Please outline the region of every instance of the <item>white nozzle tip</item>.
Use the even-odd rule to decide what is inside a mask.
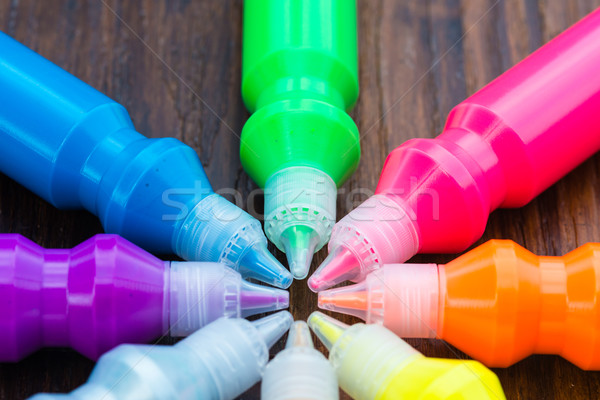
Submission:
[[[265,342],[268,348],[272,347],[290,327],[293,321],[292,315],[287,311],[282,311],[260,319],[252,322],[252,323],[259,333]]]
[[[295,321],[292,325],[289,332],[286,345],[286,348],[297,347],[303,347],[314,348],[309,328],[306,322],[302,321]]]

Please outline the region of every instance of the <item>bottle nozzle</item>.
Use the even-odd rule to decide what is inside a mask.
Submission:
[[[253,278],[280,288],[286,289],[291,285],[293,278],[289,271],[268,251],[265,243],[257,242],[242,256],[239,267],[239,271],[244,278]]]
[[[294,166],[277,171],[267,180],[264,187],[265,195],[265,231],[267,236],[278,248],[286,253],[291,271],[296,279],[303,279],[307,276],[313,254],[326,244],[331,234],[331,230],[335,222],[337,189],[336,184],[328,174],[318,169],[305,166]]]
[[[224,263],[240,273],[243,277],[254,278],[262,282],[283,288],[289,287],[293,279],[290,273],[267,250],[267,240],[262,230],[261,224],[247,213],[217,194],[211,194],[198,202],[179,225],[174,240],[174,247],[177,254],[187,260],[200,260]]]
[[[284,309],[289,307],[289,294],[287,291],[250,283],[242,280],[240,298],[240,305],[243,317],[249,316],[272,311]]]
[[[315,230],[310,227],[302,225],[296,225],[285,230],[281,235],[280,239],[286,254],[290,270],[295,279],[301,280],[305,278],[308,274],[312,260],[313,255],[320,240],[319,234]]]
[[[266,344],[268,348],[271,348],[290,327],[293,321],[292,315],[285,310],[252,322],[255,327]]]
[[[311,336],[309,328],[306,322],[302,321],[295,321],[292,325],[289,332],[286,344],[286,349],[294,347],[303,347],[314,348],[313,342]]]
[[[355,316],[366,321],[368,317],[368,311],[370,307],[369,302],[369,294],[365,280],[359,284],[346,286],[339,288],[327,290],[318,293],[318,306],[323,309]]]
[[[315,311],[308,317],[308,324],[313,331],[330,352],[333,346],[349,326],[320,312]]]
[[[349,250],[345,246],[340,246],[333,249],[324,261],[308,280],[308,286],[312,291],[317,292],[329,288],[345,281],[358,279],[363,276],[362,266],[360,260]]]

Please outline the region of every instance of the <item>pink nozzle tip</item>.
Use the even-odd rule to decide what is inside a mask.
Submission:
[[[333,250],[319,267],[308,280],[308,286],[314,293],[331,287],[350,279],[359,279],[363,275],[361,263],[357,257],[349,250],[343,246],[339,246]]]

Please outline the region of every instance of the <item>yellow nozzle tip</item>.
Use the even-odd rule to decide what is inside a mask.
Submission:
[[[309,326],[329,351],[342,335],[346,329],[347,325],[330,317],[320,312],[316,311],[309,316],[308,321]]]

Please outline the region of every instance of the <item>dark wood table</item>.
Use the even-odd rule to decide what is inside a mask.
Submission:
[[[215,188],[235,188],[246,199],[258,189],[241,168],[238,155],[240,130],[248,116],[240,98],[242,0],[124,1],[104,0],[0,0],[0,29],[126,106],[139,131],[150,137],[174,136],[196,149]],[[359,0],[360,71],[361,97],[352,114],[364,136],[360,168],[343,188],[337,211],[341,217],[373,191],[387,153],[411,137],[433,137],[441,131],[448,111],[456,104],[600,5],[600,0],[427,0]],[[538,254],[561,255],[587,242],[600,240],[600,156],[596,155],[522,209],[496,211],[492,216],[482,242],[492,238],[512,239]],[[96,217],[81,211],[59,211],[6,177],[0,175],[0,231],[20,233],[47,247],[71,247],[103,230]],[[532,356],[510,368],[496,370],[509,399],[594,399],[600,397],[600,373],[582,371],[557,356]],[[94,363],[66,348],[40,351],[17,364],[0,364],[0,399],[22,399],[37,392],[68,392],[86,381]],[[303,282],[295,282],[290,289],[291,311],[297,319],[305,319],[316,308],[316,297]],[[409,340],[424,355],[442,357],[466,357],[443,341]],[[455,257],[451,255],[419,255],[413,261],[446,262]],[[259,399],[259,385],[239,398]],[[313,269],[326,257],[325,249],[315,256]],[[283,347],[282,340],[273,348],[273,355]],[[343,317],[344,322],[357,322],[353,318]]]

